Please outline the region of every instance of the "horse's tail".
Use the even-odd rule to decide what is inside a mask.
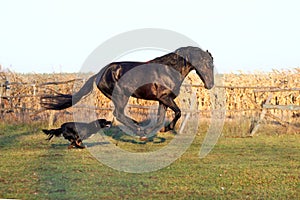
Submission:
[[[87,95],[91,92],[93,88],[93,84],[95,79],[98,74],[95,74],[86,81],[86,82],[78,92],[72,95],[70,94],[59,94],[54,96],[48,95],[42,96],[41,99],[41,106],[46,109],[55,110],[60,110],[71,107],[73,105],[77,103],[82,97]]]
[[[52,129],[50,130],[42,129],[42,130],[47,136],[48,134],[48,136],[47,140],[51,140],[54,136],[59,137],[61,135],[62,131],[62,129],[60,128],[56,129]]]

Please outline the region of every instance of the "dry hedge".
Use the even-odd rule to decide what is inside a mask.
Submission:
[[[300,106],[300,68],[295,68],[297,69],[280,71],[275,70],[269,73],[252,73],[226,74],[220,75],[216,83],[217,88],[221,91],[223,91],[225,96],[220,96],[216,93],[205,89],[200,79],[193,72],[187,77],[181,89],[181,93],[176,101],[180,104],[189,100],[192,94],[196,94],[198,110],[202,113],[209,115],[212,106],[211,97],[220,98],[226,98],[226,105],[224,105],[227,113],[227,117],[231,118],[237,115],[244,115],[253,116],[260,112],[267,98],[271,95],[270,104],[275,105],[293,105]],[[41,109],[40,104],[40,95],[60,93],[69,94],[79,89],[91,74],[68,74],[64,73],[52,74],[21,74],[9,72],[0,72],[0,104],[1,118],[19,118],[25,115],[30,114],[32,118],[41,118],[49,115],[50,111],[43,114],[33,115]],[[80,106],[95,109],[100,116],[111,114],[112,104],[101,92],[94,88],[92,94],[88,97],[81,101]],[[147,101],[131,98],[129,104],[137,106],[128,110],[128,112],[147,116],[146,111],[149,106],[157,105],[156,102]],[[274,109],[270,112],[282,119],[286,117],[300,116],[300,111],[289,111]],[[65,110],[60,113],[68,113],[72,111],[72,108]],[[8,85],[5,81],[9,81]]]

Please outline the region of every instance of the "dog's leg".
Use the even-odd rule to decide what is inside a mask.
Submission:
[[[51,139],[55,136],[53,135],[49,135],[47,139],[45,140],[51,141]]]
[[[82,146],[82,140],[81,139],[77,139],[75,142],[75,146],[78,148],[83,149],[86,147],[84,146]]]
[[[70,141],[71,143],[68,147],[68,149],[71,149],[75,147],[76,146],[75,141],[71,140]]]

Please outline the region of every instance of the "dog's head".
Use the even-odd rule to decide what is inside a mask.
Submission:
[[[105,120],[107,119],[98,119],[97,121],[99,124],[101,128],[106,128],[106,127],[110,128],[112,126],[112,122],[110,121]]]

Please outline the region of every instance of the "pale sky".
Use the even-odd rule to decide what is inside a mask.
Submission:
[[[300,66],[300,1],[296,0],[215,0],[187,0],[183,1],[173,0],[153,0],[149,1],[135,0],[118,1],[114,0],[105,1],[89,0],[79,1],[51,0],[0,0],[0,66],[7,67],[16,72],[78,72],[85,60],[94,49],[110,38],[121,33],[142,28],[159,28],[171,30],[187,36],[199,44],[203,51],[207,49],[213,54],[215,65],[219,72],[228,72],[240,70],[247,72],[260,71],[268,71],[272,69],[289,69]],[[145,52],[143,56],[139,54],[128,56],[134,60],[149,60],[164,53],[163,52],[149,53]]]

